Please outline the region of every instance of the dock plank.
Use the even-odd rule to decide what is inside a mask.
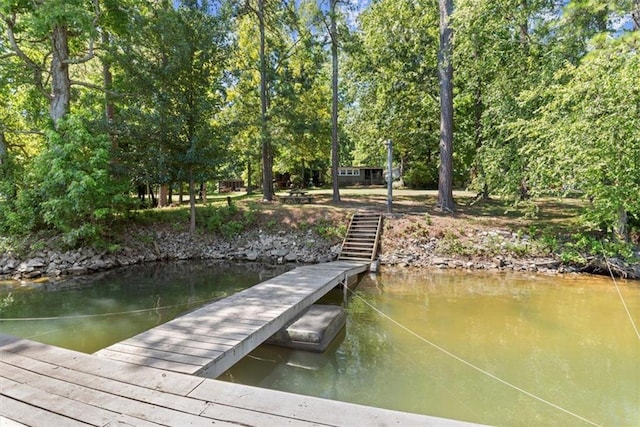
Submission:
[[[155,328],[149,331],[149,335],[145,334],[143,338],[148,336],[159,337],[166,337],[173,340],[176,345],[181,342],[185,342],[185,345],[189,344],[189,341],[195,341],[200,343],[203,345],[218,345],[225,346],[228,348],[234,346],[238,341],[238,339],[232,339],[224,337],[217,337],[209,335],[196,333],[190,334],[188,332],[188,328],[181,330]],[[140,336],[136,336],[133,338],[137,338]]]
[[[177,346],[186,347],[187,354],[204,357],[216,357],[215,352],[220,353],[227,350],[232,346],[223,344],[206,342],[190,339],[176,339],[166,335],[150,334],[143,335],[139,335],[126,341],[131,345],[152,346],[155,348],[162,349],[166,346]]]
[[[132,364],[150,367],[158,369],[185,373],[189,374],[198,369],[200,365],[192,365],[163,359],[159,359],[139,354],[134,354],[110,350],[111,349],[105,349],[99,356]]]
[[[181,427],[186,425],[253,426],[359,426],[382,425],[423,426],[463,426],[468,424],[431,417],[386,410],[267,390],[135,365],[24,340],[3,341],[0,335],[0,418],[23,425],[31,426],[128,425],[144,427],[160,425]]]
[[[250,407],[254,410],[267,412],[288,418],[302,420],[313,425],[348,426],[439,426],[443,427],[470,426],[474,424],[428,416],[401,412],[300,395],[219,381],[204,381],[188,396],[200,398],[207,396],[212,402],[227,405],[234,405],[240,407]]]
[[[53,425],[61,427],[86,427],[88,423],[84,423],[35,406],[10,398],[3,394],[0,397],[0,410],[3,414],[0,418],[0,425],[10,427],[15,425],[20,426],[40,426]]]
[[[223,299],[213,302],[148,331],[96,352],[100,356],[136,364],[215,378],[296,318],[315,302],[336,286],[347,281],[349,277],[362,273],[368,269],[368,263],[338,261],[315,266],[302,266]],[[228,345],[221,353],[207,353],[206,345]],[[171,338],[166,340],[151,336],[163,335]],[[194,350],[194,341],[203,343],[195,347],[200,350]]]
[[[37,388],[8,378],[13,373],[3,367],[0,382],[0,387],[3,396],[21,402],[29,402],[29,404],[38,408],[46,408],[51,412],[61,417],[65,417],[72,420],[91,425],[100,426],[106,425],[114,420],[117,416],[117,414],[101,408],[97,408],[82,402],[73,400],[57,394],[50,392],[44,383],[40,383]],[[73,393],[68,387],[64,392],[69,393]]]

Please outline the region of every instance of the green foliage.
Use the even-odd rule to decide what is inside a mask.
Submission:
[[[99,240],[114,216],[126,210],[130,201],[123,183],[113,177],[111,173],[110,141],[103,135],[94,135],[80,119],[69,116],[60,123],[57,130],[50,129],[47,134],[48,147],[35,158],[26,171],[16,198],[2,205],[2,227],[10,233],[25,233],[47,228],[64,233],[66,245],[72,246]]]
[[[469,243],[461,241],[454,231],[447,229],[444,235],[439,241],[435,249],[436,253],[443,255],[470,256],[476,254],[474,249]]]
[[[408,187],[416,189],[436,189],[438,185],[438,171],[437,164],[427,164],[421,161],[412,162],[410,169],[404,174],[404,182]]]
[[[384,0],[373,3],[360,17],[361,30],[347,48],[350,54],[346,61],[342,81],[346,82],[349,104],[346,113],[345,127],[348,137],[355,145],[355,163],[369,165],[384,164],[386,157],[382,140],[393,139],[395,159],[404,159],[409,170],[417,163],[417,170],[410,179],[418,186],[430,181],[432,176],[424,178],[418,176],[427,164],[437,165],[439,132],[439,97],[437,76],[438,14],[437,3],[423,1],[411,2]]]
[[[4,138],[0,150],[0,232],[5,234],[49,230],[63,233],[68,246],[100,238],[114,217],[127,217],[127,191],[114,176],[126,176],[134,183],[166,184],[250,175],[254,185],[261,179],[260,156],[261,131],[257,18],[247,7],[232,20],[225,7],[242,2],[222,2],[222,8],[205,11],[204,2],[103,1],[98,15],[92,0],[21,1],[0,3],[0,132]],[[637,1],[458,0],[452,22],[455,32],[455,183],[472,183],[470,188],[517,196],[578,193],[590,201],[583,222],[589,231],[624,234],[624,222],[640,219],[640,139],[638,33],[614,25],[637,8]],[[372,166],[385,163],[384,139],[393,139],[396,161],[402,162],[405,182],[413,188],[433,188],[437,182],[439,114],[436,62],[438,39],[438,9],[436,1],[372,1],[349,32],[342,23],[340,43],[341,158]],[[275,168],[303,177],[305,169],[325,169],[329,163],[330,88],[326,33],[317,1],[266,2],[268,126]],[[48,130],[51,60],[51,30],[59,25],[67,28],[72,84],[71,110],[75,114],[55,132]],[[207,228],[231,235],[256,221],[254,210],[233,212],[228,208],[199,213]],[[164,212],[176,229],[185,226],[188,213],[181,209]],[[116,114],[108,124],[104,119],[105,100],[114,104]],[[23,55],[16,54],[6,32],[13,28]],[[560,251],[558,239],[542,236],[544,247]],[[317,227],[325,235],[342,234],[327,223]],[[152,222],[160,216],[148,213],[137,215],[137,220]],[[446,240],[455,251],[467,251],[450,236]],[[541,216],[530,201],[525,217]],[[86,55],[91,41],[97,56]],[[105,69],[112,73],[112,82],[107,82]],[[90,90],[104,85],[109,91]]]
[[[559,249],[560,245],[557,234],[549,234],[545,233],[537,239],[538,243],[542,248],[550,253],[555,253]]]
[[[203,224],[206,230],[210,232],[217,233],[225,237],[233,237],[239,234],[247,228],[255,224],[257,219],[256,210],[250,207],[246,210],[238,208],[234,203],[230,206],[223,206],[219,207],[213,206],[201,208],[197,210],[197,219],[199,223]]]
[[[9,294],[2,298],[0,298],[0,315],[7,308],[11,306],[14,302],[14,298],[12,294],[10,292]]]
[[[634,259],[633,246],[622,241],[601,239],[587,234],[580,233],[572,236],[571,240],[565,244],[563,250],[569,253],[578,253],[583,256],[592,255],[597,255],[609,258],[618,257],[629,260]]]
[[[624,235],[626,227],[623,213],[637,216],[640,212],[640,140],[640,115],[638,110],[640,103],[640,57],[637,52],[640,39],[638,34],[631,34],[615,40],[609,39],[594,39],[594,48],[577,66],[569,64],[555,75],[554,84],[548,88],[546,96],[549,100],[536,117],[522,123],[521,130],[530,136],[529,143],[523,147],[522,154],[530,159],[530,170],[531,182],[539,190],[555,187],[558,191],[580,189],[590,201],[585,218],[587,226],[593,230],[615,230]],[[528,94],[528,99],[536,94]]]
[[[314,225],[315,232],[320,236],[327,239],[336,241],[344,239],[347,231],[347,225],[344,223],[340,223],[336,225],[329,221],[317,221]]]

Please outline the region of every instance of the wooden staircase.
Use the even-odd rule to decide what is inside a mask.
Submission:
[[[340,260],[349,260],[370,262],[375,260],[377,256],[382,228],[382,214],[374,213],[355,213],[352,218],[344,240],[342,245],[341,252],[338,258]]]

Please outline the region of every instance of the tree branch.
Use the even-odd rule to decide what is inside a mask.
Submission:
[[[87,53],[84,57],[72,58],[62,61],[67,64],[79,64],[87,62],[95,57],[94,46],[94,42],[95,44],[93,33],[89,39],[89,44]],[[93,29],[97,29],[98,22],[101,15],[99,0],[93,0],[95,15],[92,21],[92,25]]]
[[[91,89],[100,91],[114,97],[123,97],[127,95],[121,93],[110,90],[108,90],[102,86],[86,82],[75,80],[71,80],[71,85],[74,85],[84,87]]]
[[[14,52],[10,52],[0,55],[0,60],[6,59],[18,55]]]
[[[19,46],[15,38],[14,29],[16,17],[14,13],[10,18],[1,13],[0,14],[0,18],[7,24],[7,35],[12,49],[15,55],[17,55],[25,64],[29,68],[33,70],[34,82],[36,87],[47,99],[51,99],[51,94],[46,91],[42,81],[42,74],[44,69],[33,61],[29,56],[25,54]]]
[[[15,38],[14,30],[15,22],[15,14],[10,18],[0,13],[0,18],[4,20],[7,25],[7,34],[11,47],[17,56],[20,58],[31,68],[38,71],[42,71],[38,65],[27,55],[21,50]]]

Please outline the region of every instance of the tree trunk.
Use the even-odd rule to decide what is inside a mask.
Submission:
[[[253,194],[252,173],[252,166],[250,158],[247,162],[247,185],[246,189],[247,195],[249,195]]]
[[[438,207],[444,212],[453,212],[455,208],[452,191],[453,185],[453,77],[452,54],[452,30],[448,23],[453,9],[453,0],[439,0],[440,20],[440,42],[438,54],[438,68],[440,92],[441,115],[440,134],[440,161],[438,191]]]
[[[628,218],[628,214],[625,208],[622,205],[618,210],[618,228],[617,233],[620,240],[625,242],[629,242]]]
[[[115,112],[115,106],[110,94],[113,84],[113,75],[111,71],[111,65],[109,61],[103,57],[101,58],[103,67],[103,82],[105,90],[105,116],[108,134],[111,142],[112,150],[112,163],[117,163],[118,149],[118,143],[114,132]],[[103,32],[101,36],[102,38],[102,42],[106,48],[110,42],[110,37],[107,32]]]
[[[207,189],[206,182],[202,182],[200,186],[201,192],[201,198],[204,204],[205,203],[206,205],[207,199]]]
[[[264,0],[258,0],[258,14],[260,37],[260,88],[261,110],[261,129],[263,176],[263,199],[267,201],[271,201],[273,197],[273,189],[272,184],[273,178],[271,144],[267,120],[268,120],[267,81],[267,69],[265,47],[265,33],[264,10]]]
[[[157,207],[158,203],[153,189],[153,185],[152,184],[148,184],[147,186],[149,195],[151,202],[151,207],[153,208]]]
[[[332,63],[332,167],[331,165],[332,172],[333,202],[339,202],[340,198],[338,178],[339,160],[338,122],[338,38],[336,20],[336,6],[337,0],[331,0],[330,11],[330,18],[331,20],[330,27]]]
[[[482,200],[489,200],[489,194],[487,180],[485,176],[482,162],[478,154],[483,146],[483,128],[482,119],[484,108],[482,93],[482,79],[478,78],[474,92],[474,137],[476,153],[475,168],[474,174],[476,178],[480,178],[482,183],[482,189],[478,195]],[[479,55],[476,49],[474,52],[474,58],[479,59]]]
[[[635,3],[635,7],[633,11],[632,10],[633,27],[634,31],[639,31],[640,29],[640,0],[636,0]]]
[[[58,25],[54,28],[51,36],[53,49],[51,66],[52,90],[50,101],[50,116],[55,127],[59,122],[69,111],[71,92],[70,88],[71,86],[68,63],[69,57],[68,34],[65,26]]]
[[[4,164],[7,154],[7,145],[4,132],[0,131],[0,166]]]
[[[195,233],[196,229],[196,204],[195,183],[194,181],[192,167],[189,167],[188,173],[189,179],[189,189],[190,211],[190,225],[189,230],[191,234]]]
[[[158,203],[159,207],[164,207],[168,206],[168,187],[165,183],[160,186],[159,195],[159,201]]]

